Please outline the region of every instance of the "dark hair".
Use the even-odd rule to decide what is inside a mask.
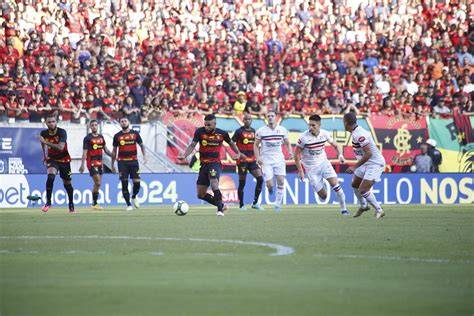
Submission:
[[[89,125],[90,125],[95,122],[96,123],[98,123],[98,120],[97,119],[93,119],[89,121]]]
[[[215,115],[213,114],[207,114],[204,119],[204,121],[211,121],[216,119]]]
[[[58,120],[56,115],[54,114],[50,114],[46,116],[46,119],[53,118],[54,118],[56,122]]]
[[[269,110],[268,109],[267,114],[272,113],[274,113],[276,115],[277,114],[275,110],[271,109],[272,110]]]
[[[353,112],[349,112],[344,115],[344,121],[350,125],[355,125],[357,123],[357,119],[355,114]]]
[[[319,115],[315,114],[316,115],[312,115],[308,118],[310,119],[308,120],[320,122],[321,121],[321,117]]]

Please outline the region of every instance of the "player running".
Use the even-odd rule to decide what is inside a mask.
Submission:
[[[285,144],[290,157],[288,159],[294,159],[288,137],[288,132],[286,128],[276,124],[276,112],[272,110],[267,112],[266,116],[267,120],[267,125],[263,126],[256,131],[256,139],[254,145],[254,150],[257,162],[262,168],[267,188],[272,195],[274,191],[274,186],[273,177],[276,176],[277,181],[277,185],[275,205],[275,211],[280,212],[281,210],[285,185],[286,169],[285,157],[282,151],[282,145]]]
[[[59,172],[61,178],[68,196],[68,201],[69,213],[74,213],[75,211],[73,200],[73,188],[71,182],[71,168],[70,163],[71,159],[67,147],[67,134],[64,129],[57,127],[57,119],[55,115],[51,115],[46,118],[47,129],[42,131],[38,137],[38,138],[42,145],[43,159],[47,167],[46,196],[47,201],[42,208],[42,212],[48,212],[52,204],[51,199],[55,177],[58,172]]]
[[[79,172],[83,173],[85,169],[84,165],[87,160],[87,167],[94,182],[92,193],[93,202],[92,204],[92,208],[98,210],[103,210],[103,207],[97,203],[103,172],[103,151],[112,158],[112,152],[106,147],[106,143],[104,137],[98,133],[98,129],[99,125],[97,120],[91,120],[89,124],[91,132],[83,140],[83,153]]]
[[[120,123],[122,130],[114,135],[113,141],[112,162],[112,172],[116,173],[114,165],[116,159],[118,163],[119,176],[122,184],[122,193],[127,205],[126,211],[130,211],[133,210],[132,203],[135,208],[139,208],[139,203],[136,197],[140,190],[139,164],[137,154],[137,143],[140,147],[143,155],[143,162],[147,163],[145,147],[140,135],[137,131],[129,129],[130,123],[126,117],[120,119],[119,123]],[[130,204],[130,193],[128,187],[128,178],[130,177],[133,183],[132,194],[132,199]]]
[[[219,189],[219,180],[222,168],[220,156],[223,141],[229,144],[233,150],[237,155],[237,159],[245,159],[245,155],[241,153],[226,131],[216,128],[216,117],[212,114],[207,114],[204,119],[204,127],[197,128],[192,141],[185,151],[177,156],[178,159],[183,160],[194,150],[195,146],[199,143],[200,162],[201,164],[199,174],[197,181],[197,192],[198,198],[208,202],[213,205],[217,206],[216,216],[224,216],[225,207],[222,201],[222,195]],[[207,193],[207,190],[210,185],[214,194],[213,196]]]
[[[329,132],[321,128],[321,117],[318,115],[312,115],[309,119],[309,129],[301,135],[297,143],[294,156],[296,165],[298,169],[298,175],[302,181],[305,176],[305,170],[311,185],[315,191],[322,199],[326,199],[327,195],[323,180],[326,179],[338,197],[342,215],[350,215],[346,208],[345,195],[343,189],[338,183],[337,174],[327,158],[325,150],[325,141],[335,148],[340,162],[344,163],[344,158],[339,147],[333,139]],[[304,170],[302,165],[304,165]]]
[[[355,113],[346,113],[344,116],[344,128],[351,133],[352,145],[358,162],[354,166],[349,166],[346,172],[354,174],[352,182],[352,186],[359,202],[360,206],[354,217],[359,217],[364,212],[369,210],[367,203],[368,201],[375,209],[375,217],[379,219],[385,216],[383,209],[376,200],[375,195],[370,191],[375,182],[379,182],[385,166],[385,161],[379,150],[375,144],[369,132],[357,125],[357,119]]]
[[[232,138],[241,152],[248,157],[237,161],[239,180],[238,193],[240,210],[247,210],[244,204],[244,189],[246,182],[247,172],[249,171],[256,179],[256,184],[253,203],[251,207],[260,210],[264,209],[257,203],[262,190],[263,180],[261,168],[257,165],[254,152],[255,130],[251,127],[252,119],[250,114],[246,113],[243,117],[244,125],[236,130]]]

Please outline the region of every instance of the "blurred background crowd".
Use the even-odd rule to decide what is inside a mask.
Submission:
[[[371,1],[351,0],[286,1],[218,0],[186,1],[170,0],[141,1],[135,0],[4,0],[1,5],[0,24],[4,30],[0,34],[0,120],[40,122],[47,113],[56,112],[63,121],[82,122],[90,118],[113,120],[126,115],[132,123],[160,120],[166,112],[188,115],[214,113],[237,115],[247,111],[260,117],[272,108],[283,115],[338,114],[350,111],[371,116],[382,114],[418,118],[427,115],[450,117],[454,112],[474,112],[474,4],[468,0],[375,0]]]

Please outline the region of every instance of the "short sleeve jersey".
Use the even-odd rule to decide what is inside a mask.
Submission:
[[[212,132],[207,132],[205,127],[201,127],[196,130],[192,141],[199,143],[200,147],[199,146],[200,160],[202,164],[215,162],[221,163],[220,154],[223,142],[231,143],[230,135],[225,131],[217,128]]]
[[[118,152],[117,161],[132,161],[137,160],[137,144],[139,145],[143,143],[142,139],[140,135],[137,131],[133,130],[129,130],[128,132],[121,131],[114,135],[113,144],[114,147],[118,147]]]
[[[88,168],[93,167],[102,166],[103,151],[105,146],[105,141],[104,137],[100,134],[94,136],[91,132],[83,139],[83,149],[87,151],[87,164]]]
[[[325,142],[333,143],[333,139],[330,133],[324,129],[320,129],[319,135],[315,136],[308,130],[303,133],[298,140],[296,146],[302,149],[302,161],[305,167],[314,167],[320,165],[322,162],[327,161],[327,156],[325,150]]]
[[[47,151],[48,159],[50,159],[60,163],[66,163],[72,161],[68,151],[67,144],[67,132],[63,129],[58,127],[55,133],[53,135],[48,129],[41,131],[41,136],[47,141],[54,144],[65,143],[63,150],[58,150],[48,146]]]
[[[378,165],[383,166],[385,165],[385,161],[374,141],[370,133],[366,130],[359,126],[355,126],[357,127],[352,131],[352,146],[357,160],[361,159],[363,155],[363,147],[369,146],[372,153],[372,157],[364,164],[371,165]]]
[[[277,126],[272,130],[267,124],[258,129],[256,133],[256,139],[261,140],[261,146],[260,150],[261,158],[264,163],[272,163],[281,162],[285,160],[281,147],[288,138],[288,132],[286,128],[282,126]]]
[[[247,129],[243,127],[237,129],[232,137],[232,141],[234,141],[241,153],[245,154],[247,158],[240,161],[251,162],[255,161],[254,145],[255,141],[255,129],[251,128]]]

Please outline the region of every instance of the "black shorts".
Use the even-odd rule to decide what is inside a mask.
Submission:
[[[91,177],[92,177],[98,174],[98,175],[102,175],[103,173],[103,167],[101,166],[91,166],[89,169],[89,173]]]
[[[55,168],[59,173],[61,178],[66,181],[71,180],[71,173],[72,175],[70,162],[65,162],[67,163],[58,162],[51,159],[47,160],[47,168]]]
[[[131,161],[118,161],[118,168],[120,180],[128,180],[129,176],[132,179],[140,179],[139,172],[139,164],[137,160],[133,160]]]
[[[216,162],[217,163],[212,163],[202,164],[199,171],[199,175],[197,181],[197,185],[202,185],[209,186],[210,184],[210,180],[213,179],[219,179],[221,174],[222,169],[222,165],[221,164]]]
[[[239,175],[243,175],[247,174],[248,171],[252,171],[258,169],[259,169],[259,167],[255,160],[251,162],[240,162],[237,164],[238,172]]]

